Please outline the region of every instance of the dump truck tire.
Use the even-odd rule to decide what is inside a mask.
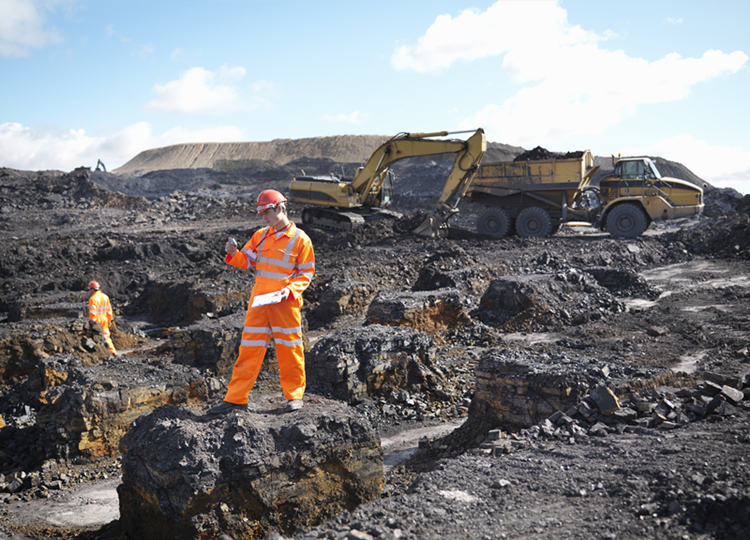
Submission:
[[[516,219],[516,232],[521,237],[548,237],[552,229],[552,221],[548,212],[542,208],[538,207],[530,207],[521,211]]]
[[[630,203],[625,203],[617,206],[610,211],[607,217],[606,224],[611,237],[625,239],[631,239],[640,236],[646,229],[648,225],[648,220],[643,210],[637,205]]]
[[[506,236],[510,233],[512,226],[512,221],[508,213],[503,208],[491,208],[482,213],[477,219],[476,226],[478,233],[498,237],[502,237]]]

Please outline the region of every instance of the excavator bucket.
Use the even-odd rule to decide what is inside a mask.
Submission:
[[[447,225],[434,213],[427,213],[423,221],[412,231],[413,234],[435,238],[435,237],[439,237],[443,238],[447,237],[448,233]]]

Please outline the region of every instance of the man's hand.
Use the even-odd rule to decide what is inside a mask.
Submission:
[[[227,242],[225,247],[228,254],[232,257],[237,253],[238,247],[237,241],[233,238],[229,238]]]
[[[280,292],[282,297],[282,301],[286,300],[287,299],[291,296],[291,291],[287,288],[283,288]]]

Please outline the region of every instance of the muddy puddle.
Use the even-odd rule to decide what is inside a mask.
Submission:
[[[696,293],[702,290],[711,289],[715,290],[733,287],[750,288],[750,275],[736,272],[736,267],[724,261],[697,260],[644,271],[640,274],[650,285],[660,290],[660,295],[654,300],[648,300],[640,298],[634,298],[622,299],[629,309],[647,309],[656,305],[674,295],[683,292],[689,292]],[[681,300],[681,310],[687,312],[698,312],[712,308],[721,311],[731,311],[732,305],[712,303],[708,304],[698,303],[693,304],[689,297]]]
[[[66,490],[48,499],[39,499],[24,503],[13,503],[10,509],[15,523],[38,528],[82,530],[89,529],[96,529],[119,518],[119,501],[116,489],[121,482],[120,478],[112,478],[104,481],[92,483],[76,488]],[[31,537],[23,535],[5,536],[0,530],[0,540],[24,540]]]
[[[409,430],[381,440],[381,445],[385,454],[383,462],[385,472],[405,461],[417,453],[419,446],[419,440],[424,439],[435,439],[440,438],[448,434],[460,426],[464,420],[448,422],[439,425]]]

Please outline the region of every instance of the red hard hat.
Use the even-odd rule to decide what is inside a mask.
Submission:
[[[257,201],[257,212],[260,213],[267,209],[272,208],[283,202],[287,202],[287,200],[280,192],[270,189],[262,192],[260,194]]]
[[[96,281],[91,281],[90,283],[89,281],[88,288],[91,289],[96,289],[96,290],[100,289],[100,284]]]

